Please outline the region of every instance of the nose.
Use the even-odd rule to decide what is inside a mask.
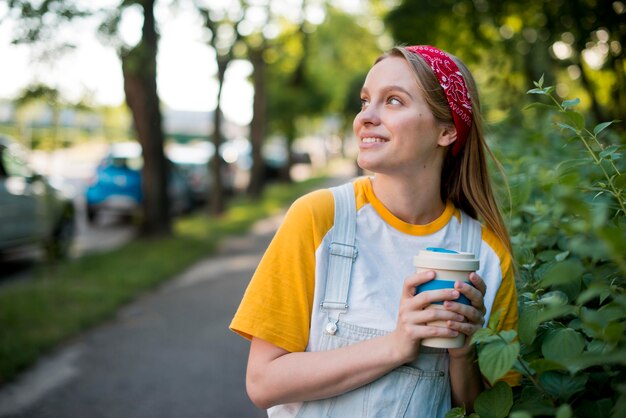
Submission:
[[[356,116],[354,122],[354,126],[372,124],[376,125],[380,123],[380,117],[379,112],[376,106],[372,103],[370,103],[361,110]]]

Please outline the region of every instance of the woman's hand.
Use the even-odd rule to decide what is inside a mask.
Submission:
[[[484,303],[484,297],[486,290],[486,285],[480,276],[475,273],[471,273],[469,279],[473,286],[461,281],[456,282],[454,288],[465,296],[470,300],[471,306],[452,301],[445,301],[443,305],[446,310],[462,315],[464,319],[462,322],[450,320],[447,324],[450,329],[455,330],[466,335],[464,347],[456,349],[448,349],[451,356],[465,356],[473,352],[470,342],[474,333],[482,327],[485,321],[484,317],[486,313],[486,309]]]
[[[440,321],[455,324],[462,324],[465,319],[463,312],[457,312],[453,309],[424,309],[434,302],[445,301],[447,303],[460,297],[461,289],[442,289],[423,292],[416,295],[415,291],[418,286],[435,278],[435,271],[424,271],[408,277],[404,282],[396,328],[392,333],[395,351],[404,363],[414,360],[418,356],[421,339],[435,337],[456,337],[461,330],[453,327],[447,327],[427,326],[429,322]],[[473,295],[474,299],[478,297]]]

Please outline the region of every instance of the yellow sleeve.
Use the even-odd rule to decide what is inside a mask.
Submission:
[[[237,311],[230,325],[230,329],[249,339],[256,336],[290,352],[304,351],[308,343],[309,332],[315,284],[315,253],[325,235],[332,226],[334,219],[334,201],[330,190],[320,190],[304,196],[294,202],[265,253],[250,282]]]
[[[483,233],[485,242],[492,247],[500,259],[502,274],[502,281],[496,294],[492,310],[492,314],[500,312],[499,322],[497,328],[498,331],[507,330],[518,330],[518,303],[513,263],[510,255],[496,237],[489,231],[484,228]],[[509,371],[501,380],[507,383],[511,386],[519,385],[521,375],[514,371]]]

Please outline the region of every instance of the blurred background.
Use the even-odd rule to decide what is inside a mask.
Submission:
[[[178,263],[170,262],[160,277],[128,292],[134,294],[172,276],[210,252],[227,230],[228,221],[242,227],[269,214],[262,203],[268,186],[285,185],[357,175],[351,123],[360,106],[359,91],[369,67],[380,54],[394,45],[431,44],[454,54],[469,66],[478,84],[491,147],[504,166],[509,180],[495,176],[518,258],[524,263],[536,254],[559,245],[563,230],[529,229],[534,219],[546,219],[549,203],[531,205],[538,197],[555,196],[553,186],[570,199],[582,183],[591,185],[597,178],[589,164],[580,163],[580,149],[565,148],[572,136],[564,139],[540,106],[524,109],[535,99],[525,93],[532,88],[550,86],[555,101],[575,108],[580,116],[568,119],[574,125],[626,120],[626,2],[619,0],[332,0],[4,0],[0,6],[0,292],[11,293],[18,282],[38,283],[61,276],[70,283],[77,274],[83,278],[103,266],[96,257],[121,257],[116,250],[131,254],[130,242],[149,244],[157,240],[190,240]],[[111,314],[100,313],[26,351],[7,334],[18,327],[20,314],[5,307],[0,325],[6,338],[0,346],[0,357],[24,357],[0,369],[0,384],[9,381],[59,341]],[[613,166],[620,164],[618,152],[624,144],[624,125],[615,123],[604,133]],[[597,224],[590,220],[575,233],[593,235]],[[304,190],[292,188],[294,195],[271,205],[284,206]],[[47,302],[52,310],[63,303],[57,299]],[[111,258],[104,265],[123,264],[118,258]],[[85,270],[72,270],[82,258]],[[108,312],[131,298],[125,295]],[[623,203],[623,189],[614,197]]]

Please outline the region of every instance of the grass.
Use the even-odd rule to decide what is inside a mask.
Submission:
[[[19,281],[0,288],[0,385],[10,382],[23,370],[35,362],[40,356],[74,335],[109,318],[123,305],[131,301],[143,292],[173,277],[191,264],[215,251],[219,242],[225,237],[246,232],[255,222],[276,213],[304,193],[321,185],[326,180],[322,177],[288,185],[275,185],[268,187],[262,198],[256,202],[242,197],[233,200],[225,214],[216,219],[202,214],[194,214],[175,221],[173,237],[158,239],[138,239],[113,250],[55,264],[45,265],[35,271],[33,280]]]

